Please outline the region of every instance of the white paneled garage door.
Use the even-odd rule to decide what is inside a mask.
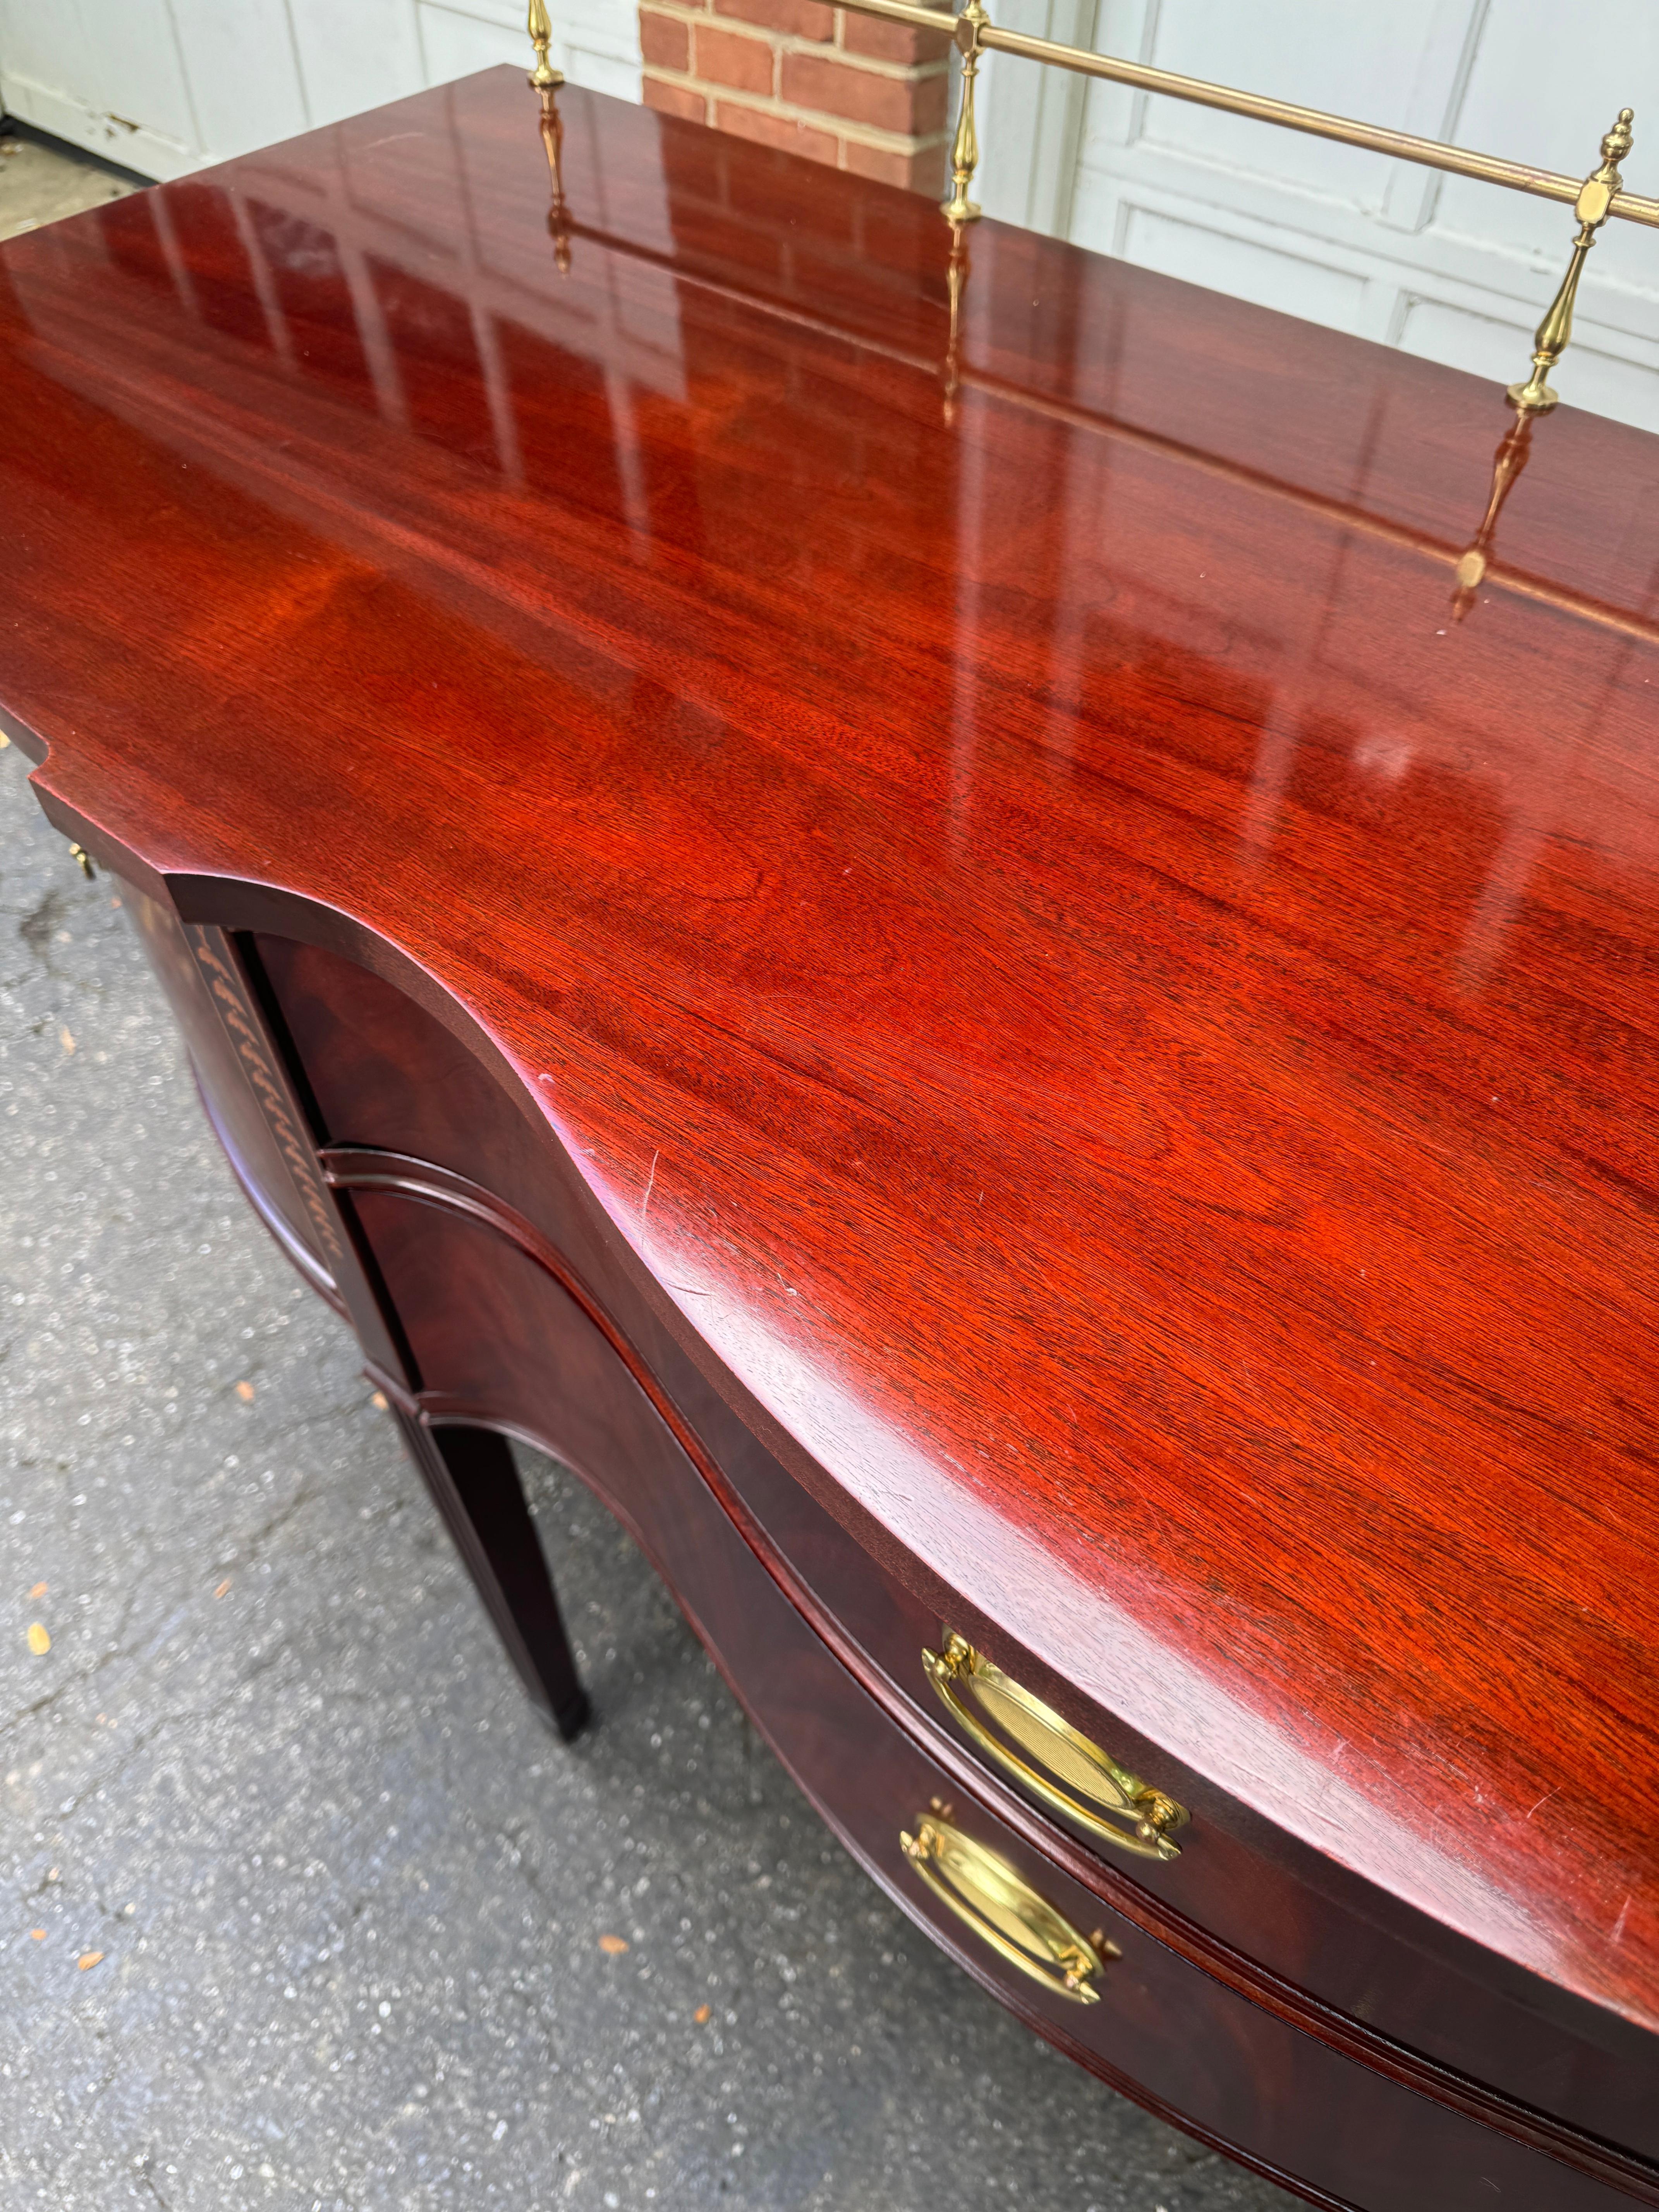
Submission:
[[[520,0],[0,0],[0,98],[9,113],[153,177],[169,178],[501,62],[531,62]],[[637,100],[641,90],[636,0],[547,0],[555,34],[550,57],[574,82]]]
[[[1563,272],[1574,227],[1569,209],[1217,112],[994,56],[986,70],[984,202],[988,208],[1155,269],[1508,382],[1526,373],[1533,331]],[[1630,189],[1659,198],[1659,0],[1602,0],[1596,8],[1565,9],[1547,0],[987,0],[995,21],[1167,68],[1582,176],[1599,161],[1599,141],[1623,105],[1636,108],[1636,146],[1624,169]],[[1589,262],[1571,351],[1553,380],[1565,399],[1659,430],[1659,232],[1609,222]]]

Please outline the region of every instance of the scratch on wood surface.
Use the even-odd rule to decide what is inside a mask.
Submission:
[[[1553,1797],[1559,1793],[1561,1785],[1556,1785],[1544,1794],[1529,1810],[1525,1820],[1529,1822],[1539,1810]]]
[[[1627,1893],[1612,1933],[1611,1943],[1615,1948],[1620,1945],[1632,1893]]]
[[[649,1203],[654,1184],[654,1179],[661,1148],[658,1147],[653,1155],[647,1185],[641,1200],[639,1230],[639,1246],[641,1257],[645,1257],[646,1249],[647,1221]]]

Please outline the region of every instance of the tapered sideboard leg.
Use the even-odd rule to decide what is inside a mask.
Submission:
[[[567,1742],[576,1737],[589,1719],[590,1708],[575,1669],[549,1571],[507,1441],[491,1431],[460,1425],[428,1426],[399,1411],[397,1415],[406,1442],[531,1698]]]

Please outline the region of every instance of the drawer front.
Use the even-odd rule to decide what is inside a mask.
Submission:
[[[1341,1891],[1355,1888],[1334,1869],[1328,1890],[1285,1864],[1279,1838],[1201,1778],[1172,1764],[1155,1747],[1031,1669],[1039,1696],[1119,1767],[1177,1802],[1186,1820],[1167,1832],[1174,1857],[1129,1852],[1064,1809],[1063,1798],[1079,1796],[1073,1770],[1009,1741],[1005,1730],[970,1731],[975,1707],[958,1689],[943,1700],[930,1660],[944,1656],[953,1632],[967,1626],[986,1657],[1024,1677],[1030,1662],[964,1618],[961,1607],[931,1607],[872,1559],[757,1444],[722,1460],[736,1486],[813,1592],[914,1715],[915,1729],[940,1738],[1028,1803],[1099,1863],[1103,1884],[1144,1892],[1155,1921],[1161,1907],[1188,1928],[1184,1948],[1229,1972],[1216,1954],[1231,1954],[1238,1979],[1260,1987],[1263,1965],[1294,1992],[1309,1992],[1352,2019],[1537,2110],[1603,2135],[1643,2157],[1659,2158],[1659,2110],[1650,2057],[1617,2053],[1540,2021],[1525,1997],[1495,1988],[1461,1965],[1460,1953],[1470,1950],[1435,1930],[1431,1943],[1413,1941],[1405,1912],[1373,1914]]]
[[[1659,2101],[1649,2094],[1652,2062],[1632,2032],[1505,1967],[1360,1882],[1163,1754],[1009,1645],[994,1621],[975,1618],[872,1534],[867,1549],[778,1462],[643,1301],[612,1231],[584,1203],[575,1173],[534,1113],[528,1114],[460,1040],[381,978],[337,956],[280,939],[256,940],[328,1134],[334,1142],[415,1155],[488,1182],[574,1269],[793,1571],[885,1685],[880,1694],[908,1710],[906,1724],[1006,1779],[1006,1771],[946,1714],[922,1659],[952,1627],[1118,1761],[1174,1798],[1192,1817],[1170,1861],[1132,1856],[1079,1826],[1072,1832],[1102,1865],[1102,1880],[1140,1890],[1152,1917],[1189,1924],[1188,1954],[1211,1959],[1218,1945],[1316,2002],[1538,2110],[1659,2160]],[[459,1406],[469,1393],[589,1473],[578,1413],[522,1400],[525,1381],[499,1346],[466,1378],[447,1384]],[[417,1309],[427,1296],[416,1267],[398,1300]],[[1015,1779],[1012,1784],[1062,1827],[1066,1817]],[[431,1311],[434,1333],[447,1324],[441,1296]]]
[[[404,1194],[359,1189],[352,1200],[418,1364],[423,1401],[433,1413],[493,1418],[567,1459],[632,1528],[791,1771],[844,1842],[911,1917],[1020,2016],[1118,2087],[1279,2178],[1370,2212],[1416,2212],[1431,2187],[1437,2206],[1486,2208],[1493,2199],[1574,2212],[1629,2199],[1358,2064],[1229,1990],[1107,1905],[1007,1825],[867,1694],[763,1565],[617,1352],[582,1305],[528,1255],[479,1223]],[[1090,2004],[1031,1978],[928,1887],[904,1849],[943,1805],[952,1826],[1072,1927],[1114,1950]]]

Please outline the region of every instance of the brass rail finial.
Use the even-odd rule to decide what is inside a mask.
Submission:
[[[551,38],[551,26],[543,0],[528,0],[527,31],[537,56],[536,67],[527,81],[543,96],[544,108],[548,95],[564,82],[562,73],[552,68],[548,60],[548,51]]]
[[[975,108],[975,82],[981,49],[982,34],[989,19],[981,0],[968,0],[956,20],[953,36],[962,58],[959,114],[951,151],[952,194],[941,206],[945,218],[954,225],[979,218],[981,207],[969,198],[969,191],[979,159]]]
[[[1574,206],[1581,228],[1573,243],[1569,266],[1558,292],[1536,332],[1531,378],[1510,387],[1507,398],[1522,413],[1545,412],[1558,404],[1559,395],[1547,382],[1547,376],[1571,341],[1574,305],[1584,261],[1622,184],[1619,164],[1632,149],[1633,111],[1626,107],[1601,143],[1601,164],[1583,184]]]

